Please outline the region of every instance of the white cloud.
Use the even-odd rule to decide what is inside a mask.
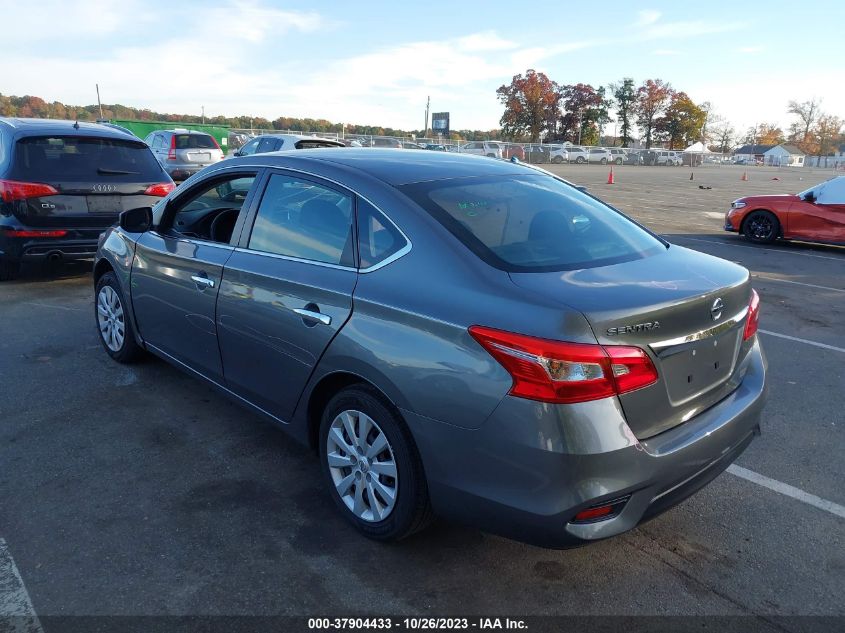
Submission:
[[[736,50],[740,53],[751,54],[762,52],[764,49],[760,46],[749,46],[747,47],[741,47]]]
[[[661,18],[662,14],[660,11],[652,10],[643,10],[638,12],[638,18],[634,25],[639,27],[646,26],[656,23]]]
[[[651,54],[657,56],[676,56],[681,54],[681,52],[677,50],[673,49],[656,49],[652,51],[651,50]]]

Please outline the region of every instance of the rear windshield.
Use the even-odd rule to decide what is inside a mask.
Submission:
[[[663,243],[620,213],[575,188],[549,176],[524,175],[505,178],[491,177],[432,181],[401,186],[400,190],[425,209],[474,253],[493,266],[511,272],[534,272],[590,268],[643,258],[665,250]]]
[[[337,144],[323,141],[315,140],[301,140],[296,142],[295,147],[298,149],[327,148],[332,148],[339,147]]]
[[[161,166],[146,145],[142,141],[121,140],[106,138],[63,136],[31,137],[19,140],[16,145],[13,170],[15,179],[42,182],[107,182],[112,183],[155,182],[163,179]]]
[[[175,143],[176,149],[217,149],[218,146],[212,136],[203,134],[184,134],[182,135],[176,135],[176,141]]]

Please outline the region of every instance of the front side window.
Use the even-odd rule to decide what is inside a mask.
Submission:
[[[532,272],[566,270],[597,267],[648,257],[664,250],[664,244],[624,216],[588,195],[550,176],[526,175],[507,178],[490,177],[417,183],[401,186],[400,190],[427,211],[474,253],[489,264],[504,270],[516,272]]]
[[[255,154],[261,139],[254,139],[241,147],[239,151],[241,155],[250,155]]]
[[[335,265],[354,266],[354,258],[352,234],[352,197],[311,181],[274,173],[270,178],[260,203],[247,247],[254,250]]]
[[[175,199],[167,205],[167,214],[171,217],[163,223],[171,230],[181,236],[226,244],[230,243],[237,220],[255,179],[255,174],[240,174],[203,183],[191,191]]]
[[[277,140],[273,138],[263,138],[258,145],[256,153],[265,153],[274,151],[277,149],[276,144]]]

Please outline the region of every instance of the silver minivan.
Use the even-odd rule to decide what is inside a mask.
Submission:
[[[170,177],[174,180],[179,181],[184,180],[205,167],[223,160],[224,154],[215,138],[209,134],[202,132],[183,129],[153,131],[147,136],[145,141]]]

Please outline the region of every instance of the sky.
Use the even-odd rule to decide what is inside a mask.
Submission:
[[[422,129],[427,96],[433,112],[450,111],[452,129],[490,129],[498,127],[503,108],[496,98],[496,89],[531,67],[561,84],[588,83],[598,87],[631,76],[638,85],[648,78],[661,78],[699,103],[707,100],[741,132],[759,122],[780,124],[785,131],[793,118],[786,113],[788,100],[822,99],[823,111],[845,118],[845,53],[842,47],[845,2],[828,0],[748,2],[712,0],[705,2],[605,2],[428,0],[424,2],[392,1],[181,0],[177,3],[155,0],[0,0],[4,31],[0,43],[0,93],[36,96],[78,106],[96,103],[95,83],[99,83],[102,101],[165,112],[234,115],[310,117],[339,122]]]

